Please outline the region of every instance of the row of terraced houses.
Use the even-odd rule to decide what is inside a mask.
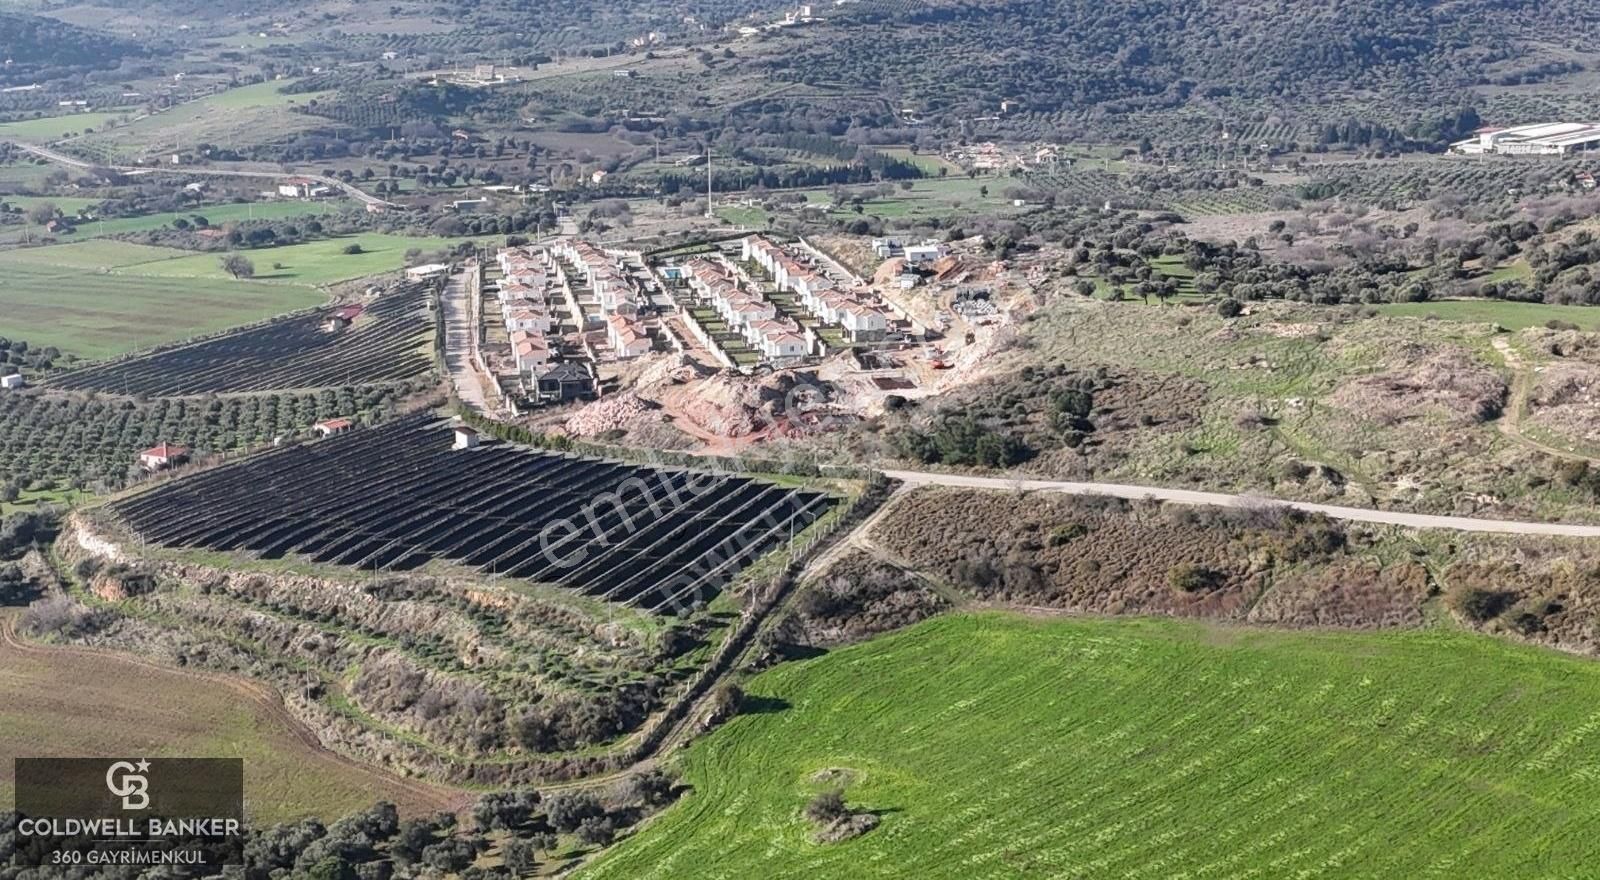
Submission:
[[[779,288],[793,291],[802,305],[824,323],[839,325],[852,342],[881,342],[888,332],[889,320],[882,310],[863,301],[856,293],[845,289],[804,261],[789,249],[762,236],[754,235],[741,240],[741,259],[756,263],[771,276]]]
[[[780,315],[775,305],[759,293],[742,288],[725,268],[710,260],[701,258],[689,261],[685,266],[690,287],[706,298],[721,317],[767,360],[781,363],[801,358],[808,354],[811,347],[801,327],[794,321]]]
[[[564,284],[571,284],[561,261],[574,265],[593,294],[603,314],[598,317],[605,325],[607,341],[615,357],[622,359],[637,357],[652,351],[652,343],[646,330],[638,321],[641,294],[618,261],[591,243],[578,239],[565,239],[550,246],[549,252],[560,259],[553,261],[557,269],[557,279]]]

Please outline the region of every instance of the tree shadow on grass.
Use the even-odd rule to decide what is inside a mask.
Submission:
[[[791,709],[792,705],[789,701],[777,697],[757,695],[746,695],[739,705],[738,714],[743,715],[773,714]]]

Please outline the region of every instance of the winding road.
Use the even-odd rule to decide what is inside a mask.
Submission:
[[[123,165],[102,165],[82,160],[49,148],[19,141],[10,141],[19,149],[54,163],[82,170],[98,167],[124,173],[172,173],[176,174],[280,180],[292,177],[302,178],[339,189],[350,197],[366,205],[384,208],[403,208],[404,206],[367,193],[351,184],[332,177],[314,173],[293,173],[278,171],[258,171],[183,165],[131,166]]]
[[[1077,495],[1101,495],[1134,500],[1153,499],[1188,505],[1226,507],[1275,506],[1321,514],[1340,520],[1424,529],[1445,529],[1485,533],[1574,537],[1600,537],[1600,525],[1535,522],[1410,513],[1266,498],[1261,496],[1232,494],[1125,484],[983,477],[918,471],[884,470],[885,474],[910,486],[938,486],[993,490],[1058,492]]]

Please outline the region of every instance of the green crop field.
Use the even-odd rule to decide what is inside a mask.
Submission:
[[[81,113],[24,120],[0,124],[0,138],[13,138],[34,142],[50,142],[91,129],[98,132],[108,123],[128,115],[131,111],[122,112]]]
[[[320,291],[306,285],[235,281],[224,277],[191,279],[147,275],[149,268],[189,259],[182,251],[110,241],[91,241],[50,247],[0,251],[0,335],[27,340],[32,346],[53,346],[81,357],[98,358],[220,330],[314,305],[327,299]],[[216,266],[217,256],[206,257]]]
[[[1494,323],[1511,330],[1543,325],[1551,321],[1569,322],[1587,330],[1600,329],[1600,307],[1553,305],[1484,299],[1385,304],[1378,307],[1385,314],[1420,317],[1433,317],[1445,320]]]
[[[0,196],[0,201],[7,205],[26,210],[40,204],[50,204],[69,216],[99,204],[100,200],[92,198],[74,197],[51,197],[12,195]]]
[[[190,210],[97,220],[83,223],[67,238],[80,239],[144,231],[168,226],[176,219],[190,220],[197,215],[205,218],[214,227],[233,221],[301,218],[309,218],[336,213],[355,204],[349,200],[311,202],[295,201],[276,201],[198,206]],[[90,199],[58,199],[46,197],[3,196],[0,201],[25,208],[40,202],[50,202],[71,215],[83,207],[92,207],[97,201]],[[17,239],[22,234],[20,230],[7,235],[11,239]]]
[[[256,280],[308,284],[324,284],[404,268],[404,253],[409,249],[436,250],[459,243],[448,239],[381,234],[361,234],[280,247],[240,251],[256,266]],[[217,254],[197,254],[140,266],[140,274],[227,280]],[[360,254],[345,254],[344,249],[353,244],[362,246]],[[481,244],[494,244],[495,238],[479,239]]]
[[[1349,634],[1261,631],[1161,620],[1022,619],[993,614],[951,616],[813,660],[777,667],[747,684],[754,707],[690,749],[684,761],[690,795],[582,873],[585,878],[1110,877],[1574,877],[1600,857],[1600,763],[1592,749],[1600,726],[1600,664],[1447,630]],[[880,814],[880,826],[855,841],[814,844],[801,809],[831,779],[844,779],[847,803]]]

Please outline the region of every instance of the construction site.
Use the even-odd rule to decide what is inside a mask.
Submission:
[[[541,433],[659,448],[735,452],[767,440],[800,438],[882,413],[904,401],[940,394],[984,378],[988,359],[1015,338],[1014,318],[1006,304],[1029,291],[1028,274],[986,260],[976,246],[833,237],[824,242],[765,235],[743,235],[651,253],[574,238],[503,249],[481,266],[468,267],[478,292],[475,361],[481,361],[501,409]]]

